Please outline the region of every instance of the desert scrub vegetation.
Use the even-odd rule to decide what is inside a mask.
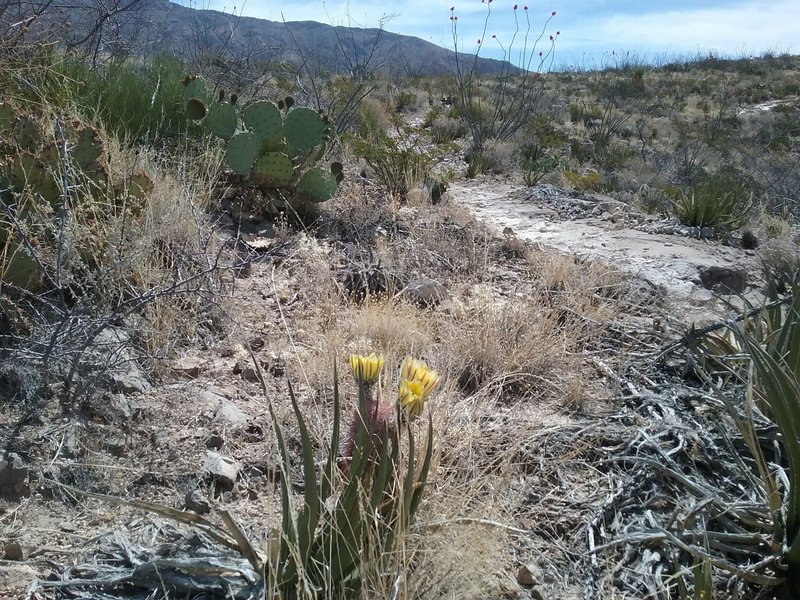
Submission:
[[[211,147],[199,152],[176,145],[172,154],[161,154],[150,146],[140,146],[138,142],[182,128],[170,119],[179,113],[170,92],[156,93],[153,72],[172,75],[170,64],[155,63],[141,72],[137,68],[115,65],[100,73],[78,68],[76,63],[61,60],[53,47],[19,40],[3,51],[12,59],[0,70],[6,86],[0,105],[2,167],[0,171],[0,270],[2,274],[0,332],[5,377],[11,382],[10,397],[37,402],[50,393],[69,403],[84,397],[96,385],[121,380],[141,362],[151,368],[181,345],[208,331],[221,287],[219,247],[212,237],[206,211],[211,203],[210,187],[219,173],[220,157]],[[126,106],[110,81],[132,84]]]
[[[793,238],[797,150],[791,101],[780,111],[746,112],[765,97],[751,79],[797,63],[688,66],[620,64],[593,72],[481,75],[465,62],[459,76],[415,80],[406,89],[361,63],[342,76],[277,64],[266,97],[246,95],[206,72],[186,78],[187,69],[164,58],[87,64],[62,60],[55,48],[30,47],[0,69],[7,91],[0,101],[2,140],[0,391],[14,394],[0,411],[10,454],[33,464],[25,482],[37,491],[0,518],[26,524],[30,505],[99,511],[117,536],[96,555],[58,559],[116,577],[103,593],[124,593],[129,584],[156,595],[253,593],[278,597],[686,597],[727,593],[748,597],[781,584],[796,561],[796,452],[791,437],[796,304],[784,299],[799,265]],[[560,178],[589,204],[597,193],[629,198],[678,222],[724,231],[727,244],[741,225],[758,226],[774,294],[715,341],[693,328],[675,343],[664,339],[677,328],[663,293],[599,260],[553,253],[506,230],[500,238],[448,199],[442,185],[463,176],[462,157],[473,158],[465,172],[494,184],[499,172],[531,186]],[[523,7],[513,39],[480,41],[530,49],[534,39]],[[91,593],[85,569],[62,569],[60,584]],[[35,406],[42,424],[21,414],[18,436],[11,418]],[[532,66],[546,71],[547,49],[531,53]],[[690,362],[668,352],[688,346],[696,353]],[[96,507],[115,502],[123,508],[111,517]],[[151,523],[143,509],[180,524]],[[149,376],[132,382],[124,364]],[[790,89],[776,74],[770,90]]]

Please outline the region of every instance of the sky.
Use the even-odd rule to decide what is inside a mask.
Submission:
[[[495,58],[509,57],[517,63],[531,58],[531,44],[544,29],[545,34],[534,52],[550,49],[549,35],[555,36],[554,68],[602,68],[623,60],[660,63],[674,59],[681,60],[711,53],[738,58],[767,52],[800,54],[800,0],[776,0],[769,2],[750,0],[673,0],[658,2],[651,0],[529,0],[527,12],[523,3],[503,0],[421,0],[406,0],[393,3],[373,0],[284,0],[277,2],[266,0],[179,0],[181,4],[276,21],[296,21],[311,20],[329,24],[359,27],[383,27],[386,31],[418,37],[453,50],[454,45],[453,22],[460,50],[474,52],[481,38],[480,55]],[[530,23],[529,43],[523,54],[527,13]],[[514,38],[516,14],[520,32]]]

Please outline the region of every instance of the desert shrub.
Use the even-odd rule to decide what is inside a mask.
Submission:
[[[387,137],[372,141],[357,137],[350,138],[349,143],[354,153],[372,168],[379,183],[384,186],[393,198],[400,201],[405,200],[412,189],[420,185],[429,177],[432,161],[429,155],[419,147],[420,143],[418,132],[407,125],[398,125],[400,134],[396,137]]]
[[[185,72],[182,63],[176,59],[164,56],[158,56],[139,66],[126,62],[115,63],[101,68],[92,68],[86,63],[77,59],[68,59],[58,66],[58,71],[65,79],[70,100],[84,112],[100,121],[106,129],[120,139],[141,142],[155,143],[177,138],[189,130],[189,122],[183,109],[183,87],[181,83]]]
[[[800,585],[800,447],[797,425],[800,419],[800,278],[796,272],[784,291],[790,294],[781,300],[774,284],[768,285],[768,305],[750,309],[740,324],[730,324],[727,335],[712,334],[699,343],[700,356],[713,356],[720,370],[728,379],[746,384],[743,394],[731,386],[722,386],[722,377],[702,373],[704,381],[714,390],[741,436],[744,447],[739,449],[739,462],[732,467],[737,471],[744,466],[748,480],[758,490],[759,508],[769,519],[737,520],[741,533],[761,536],[770,542],[760,545],[760,554],[780,559],[776,574],[785,579],[788,595],[796,595]],[[735,550],[721,549],[722,553],[730,552],[733,563],[715,563],[725,569],[737,570]],[[773,462],[771,448],[773,444],[781,446],[781,460]],[[766,432],[776,427],[780,434],[776,441]]]
[[[465,137],[468,132],[467,127],[460,120],[444,116],[440,116],[434,120],[430,126],[431,137],[434,144],[441,144],[453,141]]]
[[[643,184],[636,193],[635,198],[635,203],[638,208],[646,213],[659,215],[668,213],[672,206],[672,196],[658,186]]]
[[[386,137],[387,130],[391,127],[392,123],[385,104],[377,99],[369,97],[364,99],[357,109],[354,127],[354,131],[361,137],[368,140],[377,140]]]
[[[673,198],[673,212],[682,223],[697,227],[710,227],[724,231],[737,230],[747,223],[754,205],[751,192],[740,180],[728,174],[721,173],[705,177],[701,181],[687,189],[676,192]]]
[[[558,157],[551,153],[546,152],[543,147],[538,144],[529,142],[522,145],[520,149],[521,160],[521,164],[523,172],[523,179],[526,185],[530,187],[535,185],[545,176],[558,168],[559,164]]]
[[[430,109],[425,115],[421,124],[421,127],[425,129],[429,129],[433,124],[436,120],[445,115],[445,108],[441,105],[433,105]]]
[[[786,238],[776,238],[768,240],[760,246],[760,256],[765,277],[768,281],[773,280],[782,285],[797,278],[800,273],[800,245]]]
[[[394,95],[393,100],[394,107],[397,112],[407,112],[419,110],[423,106],[423,102],[427,107],[427,103],[422,100],[420,94],[412,90],[403,90]]]
[[[699,117],[688,117],[682,114],[673,115],[671,122],[678,139],[675,149],[677,153],[679,164],[678,175],[685,181],[691,183],[709,164],[715,157],[724,158],[729,155],[733,147],[734,135],[739,126],[734,99],[728,90],[723,89],[709,96],[713,102],[708,112]]]
[[[127,150],[97,128],[82,124],[77,133],[68,133],[67,152],[58,156],[59,172],[68,174],[66,182],[47,180],[48,170],[30,171],[22,181],[12,174],[13,187],[0,199],[0,269],[2,273],[0,321],[8,321],[12,328],[0,328],[0,351],[4,363],[33,365],[45,375],[43,383],[68,403],[113,381],[113,374],[136,356],[149,356],[145,364],[169,355],[172,347],[212,327],[214,291],[219,289],[221,268],[209,261],[206,253],[219,250],[200,213],[209,201],[212,181],[220,171],[219,155],[212,162],[197,155],[180,157],[191,165],[182,169],[183,179],[168,174],[149,156]],[[44,146],[37,148],[38,157],[50,156]],[[15,151],[6,146],[3,153]]]
[[[499,74],[484,82],[479,73],[478,60],[483,44],[491,42],[487,34],[492,9],[491,2],[486,2],[486,15],[481,35],[473,55],[465,60],[458,33],[458,19],[451,7],[451,30],[455,54],[455,72],[462,115],[472,136],[472,144],[481,151],[485,141],[494,138],[504,141],[508,140],[528,121],[538,108],[543,88],[542,71],[547,71],[554,57],[555,40],[559,32],[549,35],[549,45],[546,51],[539,51],[540,42],[547,39],[545,33],[556,12],[552,12],[545,21],[538,35],[531,30],[531,23],[527,6],[523,7],[524,23],[520,23],[520,13],[516,4],[513,9],[516,28],[506,46],[495,36],[491,36],[492,42],[497,42],[503,50],[503,60]],[[510,61],[513,56],[522,68],[513,67]],[[521,48],[514,46],[518,36],[522,38]],[[484,86],[489,88],[484,95]]]
[[[583,192],[588,191],[598,192],[606,190],[606,184],[602,174],[594,170],[588,170],[582,173],[567,169],[562,172],[562,176],[566,183],[572,187],[577,191]]]
[[[509,172],[514,170],[518,163],[517,151],[515,145],[511,142],[498,139],[491,139],[485,141],[481,154],[485,170],[498,174]]]

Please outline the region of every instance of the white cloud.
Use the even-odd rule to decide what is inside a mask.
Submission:
[[[561,41],[561,49],[574,49],[603,48],[607,51],[628,48],[637,48],[652,52],[674,51],[689,52],[713,50],[734,55],[756,53],[766,50],[797,51],[800,16],[800,4],[795,0],[780,0],[768,4],[761,2],[747,2],[734,5],[676,11],[672,10],[654,11],[643,14],[627,14],[621,13],[576,21],[573,27],[565,26],[566,34]]]

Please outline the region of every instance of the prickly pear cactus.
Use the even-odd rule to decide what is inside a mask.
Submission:
[[[4,280],[29,289],[42,285],[37,276],[40,266],[30,254],[30,247],[38,248],[47,257],[52,216],[69,198],[71,212],[84,211],[92,216],[86,223],[97,223],[104,216],[103,207],[123,199],[135,199],[138,208],[153,189],[153,181],[146,173],[138,171],[111,184],[109,172],[106,146],[102,133],[79,120],[62,120],[59,116],[40,110],[23,110],[8,101],[0,105],[0,188],[4,201],[16,205],[15,218],[38,232],[23,245],[15,237],[18,233],[0,218],[0,272]],[[86,239],[82,238],[77,245],[86,244]]]
[[[248,106],[245,110],[243,116],[244,124],[258,137],[261,152],[277,152],[282,150],[283,142],[283,118],[278,108],[274,103],[266,101],[259,101]]]
[[[245,177],[249,176],[254,163],[258,155],[259,147],[259,143],[256,135],[251,132],[242,132],[233,136],[229,142],[225,155],[226,161],[234,173]]]
[[[226,141],[225,161],[233,172],[265,191],[282,188],[289,192],[288,197],[297,194],[315,202],[321,202],[333,197],[342,178],[342,169],[327,171],[314,166],[324,155],[330,134],[329,121],[313,110],[302,107],[296,108],[291,97],[281,100],[278,104],[264,100],[252,102],[238,111],[235,100],[236,96],[232,93],[230,102],[225,102],[226,94],[221,89],[214,98],[200,77],[185,79],[184,99],[189,117],[199,122],[210,132]]]
[[[253,168],[253,178],[257,184],[272,188],[284,187],[288,186],[291,181],[293,172],[293,167],[292,162],[286,154],[275,152],[270,152],[262,155],[256,162]]]
[[[0,135],[6,136],[12,131],[14,122],[16,118],[16,113],[12,106],[6,103],[0,102]]]
[[[21,288],[31,290],[39,287],[40,275],[38,266],[22,245],[11,239],[4,230],[2,223],[0,223],[0,280]]]
[[[10,181],[15,191],[22,191],[26,187],[53,206],[57,204],[61,196],[61,189],[55,178],[52,168],[30,152],[21,151],[15,156],[11,157],[10,164]]]
[[[98,133],[94,128],[89,127],[85,127],[77,130],[77,140],[72,149],[72,157],[80,168],[85,171],[100,169],[99,160],[104,153],[104,149],[103,144]]]
[[[207,107],[211,99],[210,93],[207,88],[203,79],[197,76],[189,76],[184,81],[183,99],[186,104],[187,114],[191,120],[200,120],[204,118],[208,111]]]
[[[227,140],[233,137],[237,127],[238,118],[235,108],[230,104],[223,102],[216,102],[209,106],[205,124],[208,129],[217,136]]]

